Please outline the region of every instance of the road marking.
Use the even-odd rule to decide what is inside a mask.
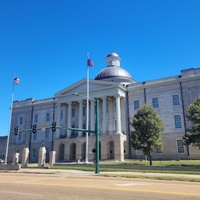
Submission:
[[[128,184],[115,184],[116,186],[123,187],[136,186],[147,185],[145,184],[135,183],[132,183]]]
[[[0,191],[0,193],[12,194],[17,195],[23,195],[36,196],[45,196],[43,195],[37,194],[33,193],[35,194],[31,193],[26,193],[16,192],[12,192]]]
[[[34,182],[39,181],[48,180],[52,178],[39,178],[38,179],[34,179],[24,180],[14,182],[16,183],[23,183],[26,182],[24,183],[29,182]]]
[[[62,187],[71,187],[78,188],[99,189],[116,190],[138,192],[154,193],[167,194],[175,195],[188,196],[196,196],[200,197],[200,194],[194,193],[176,192],[172,192],[157,190],[150,190],[146,189],[130,188],[121,187],[103,186],[94,186],[86,185],[68,184],[58,184],[54,183],[40,182],[41,183],[33,182],[26,182],[21,184],[34,185],[41,185]]]

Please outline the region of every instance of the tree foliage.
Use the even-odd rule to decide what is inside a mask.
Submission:
[[[200,149],[200,97],[197,97],[188,107],[188,112],[187,119],[192,122],[192,124],[191,128],[187,129],[187,133],[184,135],[183,139],[184,139],[186,144],[192,144],[199,147]]]
[[[137,111],[137,112],[133,117],[132,122],[130,122],[130,123],[134,129],[131,133],[131,141],[132,147],[136,150],[142,150],[144,154],[144,155],[148,155],[150,161],[150,165],[152,165],[152,162],[151,153],[155,151],[156,150],[161,150],[162,148],[162,133],[164,129],[164,124],[157,113],[151,106],[145,105],[140,107]]]

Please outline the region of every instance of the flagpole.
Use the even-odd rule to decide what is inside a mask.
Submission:
[[[89,130],[89,67],[87,62],[87,102],[86,109],[87,109],[86,112],[86,130]],[[85,163],[88,163],[88,132],[86,132],[86,152]],[[89,52],[87,52],[87,60],[88,62],[89,56]]]
[[[12,90],[11,104],[10,109],[10,114],[9,118],[8,131],[7,141],[6,148],[5,160],[5,164],[7,164],[8,156],[9,143],[10,135],[11,122],[12,116],[13,103],[14,97],[14,88],[15,84],[14,81],[15,77],[14,75]]]

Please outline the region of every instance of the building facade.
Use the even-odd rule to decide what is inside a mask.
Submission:
[[[5,161],[6,150],[7,142],[7,136],[1,136],[0,139],[0,160],[4,160]]]
[[[139,107],[145,104],[151,105],[157,112],[165,124],[165,128],[162,134],[163,144],[163,149],[153,154],[153,158],[158,159],[200,159],[199,150],[193,146],[185,147],[182,138],[190,124],[186,118],[187,112],[187,108],[200,94],[200,68],[181,70],[181,75],[143,82],[136,82],[127,71],[120,67],[120,62],[121,58],[115,52],[111,52],[106,58],[106,67],[99,72],[94,80],[89,80],[89,92],[90,96],[89,107],[89,118],[88,126],[89,130],[95,130],[95,103],[94,99],[98,99],[99,103],[100,151],[100,160],[107,160],[112,159],[122,161],[127,158],[143,159],[144,155],[141,151],[132,149],[130,141],[130,132],[132,129],[130,122]],[[48,162],[50,151],[56,151],[56,162],[71,161],[75,161],[78,157],[85,161],[86,155],[86,133],[72,128],[86,129],[87,125],[87,106],[86,93],[87,79],[83,79],[56,93],[52,98],[37,100],[32,98],[20,101],[14,101],[13,107],[9,145],[9,155],[8,160],[12,160],[12,155],[18,151],[21,156],[23,148],[28,147],[30,151],[30,162],[37,162],[39,148],[44,145],[48,151],[46,157]],[[94,152],[96,137],[94,133],[88,132],[88,157],[89,161],[93,161],[95,156]],[[51,131],[52,122],[55,122],[58,127],[55,132]],[[37,129],[36,133],[32,133],[32,128],[33,124],[37,124]],[[17,135],[13,134],[14,127],[19,126],[19,131]],[[71,127],[70,131],[67,127]]]

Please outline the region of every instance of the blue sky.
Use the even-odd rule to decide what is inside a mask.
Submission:
[[[55,93],[86,77],[86,53],[89,52],[91,58],[96,65],[90,69],[90,78],[94,79],[98,72],[105,67],[105,57],[112,51],[118,53],[121,58],[121,67],[127,70],[137,82],[167,77],[170,76],[179,75],[182,69],[193,68],[200,68],[200,0],[103,0],[73,0],[75,1],[64,0],[0,0],[0,70],[1,68],[0,91],[1,95],[0,102],[0,135],[7,135],[8,131],[12,86],[14,74],[21,79],[20,84],[15,86],[15,95],[14,100],[21,100],[29,98],[39,99],[53,97]]]

